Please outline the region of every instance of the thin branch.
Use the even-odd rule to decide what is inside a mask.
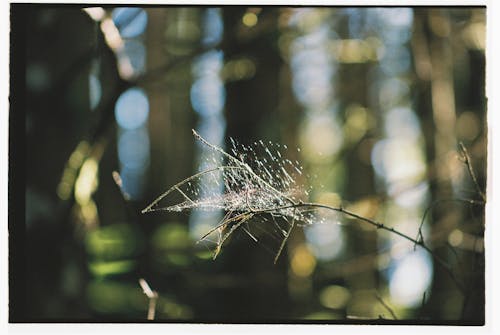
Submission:
[[[254,240],[257,244],[258,240],[255,236],[252,235],[250,231],[243,226],[242,227],[242,228],[247,235],[253,240]]]
[[[423,294],[420,308],[419,309],[417,319],[420,319],[422,317],[423,311],[425,305],[426,297],[426,291],[424,291]]]
[[[155,318],[156,303],[158,298],[158,294],[157,292],[152,290],[148,284],[145,279],[141,278],[139,280],[139,285],[140,285],[142,289],[144,294],[148,297],[149,301],[149,303],[147,317],[148,320],[154,320]]]
[[[230,228],[229,232],[224,235],[223,236],[221,240],[217,245],[217,247],[214,255],[213,257],[214,261],[220,252],[223,244],[230,235],[240,226],[244,223],[249,220],[253,217],[253,214],[249,213],[246,217],[242,218],[242,219]]]
[[[317,203],[312,203],[300,202],[296,204],[273,207],[257,210],[252,213],[257,214],[270,212],[283,209],[294,208],[307,207],[322,208],[342,213],[346,215],[367,223],[379,229],[387,231],[397,235],[417,245],[427,251],[442,268],[445,269],[459,289],[464,293],[464,287],[455,276],[448,264],[421,241],[415,239],[391,227],[389,227],[383,224],[349,211],[341,207],[335,207]]]
[[[290,226],[288,231],[283,239],[278,251],[274,259],[274,264],[276,264],[279,257],[293,229],[295,225],[295,219],[296,218],[292,217],[292,222]]]
[[[201,142],[205,145],[216,151],[220,153],[224,156],[235,162],[239,165],[245,166],[247,164],[243,162],[243,161],[228,153],[222,149],[215,145],[209,142],[205,139],[193,129],[192,128],[193,137],[194,135],[195,139]]]
[[[198,241],[199,242],[203,240],[215,231],[223,227],[232,222],[239,221],[237,220],[243,219],[248,215],[254,213],[250,212],[245,212],[232,217],[226,219],[226,215],[225,217],[221,222],[221,223],[211,229],[201,237]]]
[[[445,202],[460,202],[467,203],[473,205],[485,205],[484,201],[480,201],[471,199],[462,199],[456,198],[458,199],[442,199],[434,201],[433,203],[426,208],[422,217],[418,230],[418,232],[416,240],[420,242],[421,242],[422,246],[424,243],[424,239],[422,231],[422,228],[425,222],[425,220],[428,214],[430,214],[433,208],[438,205]]]
[[[243,213],[230,217],[232,214],[226,215],[220,224],[213,228],[200,239],[200,241],[204,239],[213,232],[225,227],[232,222],[236,222],[230,229],[228,233],[224,234],[218,243],[214,258],[218,255],[225,240],[239,227],[252,218],[260,214],[279,214],[292,220],[288,229],[285,234],[278,251],[274,259],[275,264],[276,263],[290,235],[296,224],[296,220],[300,221],[303,218],[299,215],[310,208],[315,209],[321,208],[341,213],[352,218],[369,224],[378,229],[384,230],[396,235],[413,243],[415,248],[419,246],[431,255],[436,262],[440,266],[445,270],[461,292],[464,292],[464,288],[461,282],[458,281],[449,264],[430,249],[424,242],[422,234],[422,226],[426,216],[430,209],[427,210],[419,227],[417,238],[413,238],[393,228],[340,207],[335,207],[313,202],[303,202],[289,197],[285,194],[278,190],[252,170],[252,168],[240,158],[228,153],[221,148],[209,142],[202,137],[194,130],[192,130],[194,137],[205,145],[229,159],[228,166],[221,166],[200,172],[179,182],[157,198],[147,207],[141,212],[144,213],[161,209],[152,209],[155,205],[174,190],[179,191],[192,205],[194,201],[181,191],[179,187],[190,181],[203,175],[216,171],[228,169],[239,169],[247,173],[258,182],[259,188],[265,186],[267,192],[271,192],[282,200],[286,200],[289,204],[266,207],[253,208],[250,197],[249,188],[244,189],[244,200],[246,207],[237,209]],[[472,177],[478,187],[477,181],[470,165],[468,155],[465,149],[462,145],[466,162]],[[473,200],[454,200],[451,201],[464,201],[475,204],[480,202]],[[198,202],[196,207],[203,207],[204,204]],[[164,210],[173,210],[174,206],[162,209]],[[205,204],[213,208],[214,204]],[[223,205],[221,205],[222,210],[227,208]],[[292,211],[282,211],[287,209],[292,209]],[[251,181],[247,179],[247,184]]]
[[[459,142],[459,147],[465,163],[467,167],[470,176],[475,186],[478,193],[481,197],[484,202],[486,202],[486,196],[479,185],[474,171],[472,166],[470,157],[467,150],[465,146],[462,142]]]
[[[195,204],[193,200],[182,191],[179,187],[175,187],[175,190],[179,192],[180,194],[184,196],[186,200],[188,200],[191,204]]]
[[[380,303],[387,309],[393,318],[394,320],[398,320],[398,319],[395,313],[389,305],[377,294],[375,294],[375,296]]]

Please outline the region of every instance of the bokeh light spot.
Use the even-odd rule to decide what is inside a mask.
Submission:
[[[302,277],[307,277],[311,275],[314,270],[316,266],[316,259],[306,245],[301,245],[294,250],[291,262],[291,266],[292,270],[297,276]]]
[[[121,7],[113,10],[112,14],[112,18],[115,24],[118,28],[122,37],[125,38],[132,38],[136,37],[140,35],[145,31],[147,24],[147,14],[145,10],[140,8],[130,7]]]
[[[120,162],[123,166],[131,169],[140,170],[144,168],[149,162],[149,137],[145,129],[138,129],[131,131],[124,131],[119,134],[118,145],[118,154]]]
[[[456,130],[457,132],[457,136],[462,139],[470,141],[474,140],[479,134],[481,126],[479,119],[475,113],[469,112],[464,112],[460,114],[457,120]]]
[[[430,284],[432,279],[432,263],[427,254],[418,251],[408,255],[398,262],[395,270],[390,279],[389,287],[392,301],[399,305],[407,307],[414,307],[421,303],[423,293],[426,291]]]
[[[251,12],[246,12],[248,13],[245,13],[242,19],[243,24],[248,27],[252,27],[256,25],[258,21],[258,18],[256,14]]]
[[[147,120],[149,112],[149,104],[148,99],[144,91],[138,88],[131,88],[124,92],[119,98],[115,107],[115,114],[116,120],[119,126],[125,129],[135,129],[143,125]]]
[[[336,285],[331,285],[326,287],[321,291],[320,296],[320,301],[322,305],[328,308],[335,309],[339,309],[344,307],[347,303],[350,297],[350,293],[349,290],[342,286]]]
[[[91,109],[95,109],[98,105],[101,99],[102,94],[102,90],[101,83],[99,79],[96,75],[92,74],[90,75],[89,76],[89,93],[90,107]]]

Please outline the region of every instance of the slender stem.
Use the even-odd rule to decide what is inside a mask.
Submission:
[[[221,249],[223,244],[230,235],[238,228],[244,223],[249,220],[254,216],[253,215],[252,213],[248,214],[231,227],[228,233],[224,234],[217,246],[216,251],[212,259],[216,259],[216,258],[220,252]]]
[[[245,212],[240,214],[239,214],[228,219],[224,219],[221,223],[211,229],[200,238],[199,241],[202,241],[212,233],[217,230],[223,227],[229,223],[243,219],[250,214],[252,214],[252,212]]]
[[[377,294],[375,294],[375,296],[380,303],[387,309],[393,318],[394,320],[398,320],[398,319],[395,313],[391,307]]]
[[[193,200],[182,191],[179,187],[175,187],[175,190],[179,192],[180,194],[184,196],[186,200],[188,200],[190,204],[195,204]]]
[[[425,218],[426,212],[419,227],[417,238],[413,238],[393,228],[340,207],[334,207],[318,203],[297,201],[278,190],[254,172],[250,166],[242,160],[228,153],[219,147],[210,143],[202,137],[193,129],[192,131],[195,138],[213,150],[218,152],[229,159],[229,163],[236,165],[222,166],[202,171],[183,180],[172,187],[156,199],[147,207],[141,212],[144,213],[157,210],[153,208],[156,204],[173,191],[176,190],[186,199],[192,203],[193,202],[179,187],[192,180],[201,176],[215,171],[229,169],[239,169],[247,172],[260,183],[260,186],[264,185],[271,191],[281,198],[286,200],[290,204],[279,206],[256,209],[251,206],[248,188],[246,191],[245,199],[248,210],[242,213],[224,220],[201,238],[201,241],[214,231],[232,222],[237,222],[222,239],[218,245],[214,258],[217,256],[223,243],[232,232],[255,215],[266,213],[275,213],[285,209],[312,208],[321,208],[341,213],[350,217],[369,224],[379,229],[385,230],[413,243],[414,247],[419,246],[431,255],[434,259],[449,275],[461,292],[464,293],[464,287],[455,276],[450,266],[427,246],[424,242],[421,230],[422,225]],[[470,159],[464,145],[460,144],[461,149],[470,174],[479,193],[485,202],[485,196],[480,188],[473,170],[470,164]],[[274,261],[276,263],[295,225],[295,216],[284,213],[280,213],[286,216],[291,216],[292,221],[288,230],[280,246]],[[470,203],[476,203],[476,201],[471,200]]]
[[[391,227],[389,227],[383,224],[349,211],[341,207],[335,207],[317,203],[304,202],[295,203],[295,204],[266,208],[251,212],[255,214],[270,212],[284,209],[306,207],[323,208],[329,210],[339,212],[351,217],[370,224],[378,229],[381,229],[397,235],[413,243],[428,252],[434,259],[450,276],[459,289],[464,293],[464,287],[455,276],[451,269],[445,261],[437,255],[428,247],[424,244],[422,240],[417,240]]]
[[[284,247],[295,225],[295,217],[292,217],[292,222],[284,238],[274,259],[274,264],[276,264],[278,259],[281,254]]]
[[[471,178],[475,186],[478,193],[481,197],[484,202],[486,202],[486,196],[479,185],[479,184],[471,163],[470,157],[467,150],[465,146],[461,141],[459,145],[461,151],[464,159],[464,162],[466,165]]]
[[[424,243],[424,238],[422,232],[422,228],[425,222],[425,219],[435,206],[445,202],[458,202],[467,203],[473,205],[484,205],[484,201],[480,201],[471,199],[440,199],[435,201],[426,208],[422,217],[418,230],[418,232],[416,240],[420,241],[423,245]]]
[[[420,319],[423,313],[424,305],[425,307],[426,297],[426,291],[424,291],[423,294],[421,303],[420,307],[418,311],[418,315],[417,319]]]

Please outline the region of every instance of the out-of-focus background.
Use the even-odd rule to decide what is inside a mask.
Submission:
[[[393,319],[435,323],[460,322],[480,324],[484,321],[484,193],[486,181],[485,8],[442,8],[256,7],[89,7],[12,4],[11,9],[11,124],[22,131],[11,134],[11,143],[22,166],[10,171],[11,181],[21,188],[9,198],[25,211],[13,213],[9,222],[11,242],[10,321],[76,321],[145,320],[149,303],[138,282],[141,277],[158,293],[155,320],[226,322],[347,321],[373,319]],[[273,264],[276,245],[251,240],[243,231],[235,233],[214,261],[209,246],[195,241],[222,218],[223,212],[140,213],[142,209],[172,185],[202,169],[211,149],[195,141],[191,128],[219,147],[230,148],[229,137],[245,144],[261,140],[288,147],[282,157],[301,164],[304,173],[295,176],[297,184],[309,191],[307,200],[348,209],[418,239],[423,238],[433,255],[402,237],[346,217],[293,231],[277,264]],[[122,191],[116,185],[111,172],[121,174]],[[19,148],[12,139],[21,139]]]

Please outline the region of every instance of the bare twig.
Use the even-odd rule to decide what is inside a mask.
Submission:
[[[486,202],[486,196],[479,185],[478,181],[472,166],[470,157],[467,150],[465,146],[462,142],[459,142],[459,147],[463,158],[468,170],[470,176],[475,186],[478,193],[481,197],[484,202]]]
[[[177,191],[184,196],[184,197],[190,204],[194,204],[194,201],[182,191],[179,187],[175,187],[176,192]]]
[[[423,310],[425,305],[426,295],[426,291],[424,291],[423,294],[420,308],[419,309],[417,319],[420,319],[422,316]]]
[[[210,143],[193,130],[194,137],[201,142],[228,159],[228,165],[217,167],[200,172],[179,182],[161,195],[142,211],[144,213],[159,210],[182,210],[197,207],[218,208],[227,210],[230,214],[225,216],[221,223],[212,229],[199,240],[204,239],[213,232],[226,228],[230,223],[234,223],[227,233],[223,234],[217,245],[214,258],[218,255],[225,240],[238,228],[251,219],[262,214],[280,215],[290,220],[288,231],[285,233],[277,254],[274,259],[275,264],[279,257],[294,227],[302,220],[308,220],[302,215],[306,212],[316,209],[324,209],[336,212],[371,225],[378,229],[384,230],[407,240],[420,247],[430,254],[434,259],[449,275],[460,291],[464,292],[463,285],[456,277],[448,263],[427,246],[424,242],[420,225],[418,235],[416,239],[409,236],[394,228],[347,210],[342,207],[335,207],[317,203],[295,200],[272,185],[272,175],[268,182],[257,174],[249,165],[239,158]],[[223,202],[217,207],[217,203],[200,201],[196,202],[181,192],[184,198],[188,200],[190,206],[177,205],[158,209],[153,208],[161,200],[173,191],[180,191],[180,187],[192,180],[206,174],[216,171],[231,172],[228,177],[237,184],[232,173],[240,169],[247,179],[239,181],[242,185],[237,189],[235,194],[227,194],[231,196],[236,196],[236,204],[230,201],[226,204],[227,198],[221,197],[217,200]],[[257,207],[250,197],[264,196],[269,193],[278,200],[278,202],[261,202]],[[256,188],[254,193],[250,194],[248,186],[253,187],[252,178]],[[465,202],[476,203],[472,199]]]
[[[222,229],[230,223],[245,219],[245,217],[253,213],[249,211],[250,212],[246,212],[230,217],[226,215],[220,223],[216,226],[211,229],[200,238],[198,242],[203,240],[206,238],[215,231]]]
[[[422,228],[425,222],[425,220],[428,214],[430,214],[434,207],[435,207],[440,204],[447,202],[456,202],[467,203],[471,205],[485,205],[484,201],[480,201],[471,199],[462,199],[456,198],[458,199],[440,199],[435,201],[426,208],[422,217],[418,230],[418,232],[416,240],[420,242],[421,242],[422,246],[424,243],[424,239],[422,231]]]
[[[231,227],[228,233],[224,235],[223,235],[222,239],[218,242],[215,254],[214,253],[213,259],[217,259],[216,258],[220,252],[223,244],[230,235],[238,228],[253,217],[253,214],[249,213],[251,214],[248,214]]]
[[[375,295],[376,299],[386,308],[393,318],[394,320],[398,320],[398,319],[395,313],[389,305],[384,301],[380,295],[376,294]]]
[[[292,217],[292,222],[286,234],[283,239],[278,251],[274,259],[274,264],[276,264],[279,257],[293,229],[295,225],[295,219],[296,218]]]
[[[139,284],[143,290],[144,294],[148,297],[149,301],[148,311],[147,318],[149,320],[154,320],[155,318],[156,303],[158,298],[158,294],[157,292],[152,290],[148,284],[145,279],[141,278],[139,280]]]
[[[291,208],[308,207],[322,208],[342,213],[346,215],[367,223],[379,229],[384,230],[397,235],[411,242],[427,251],[434,259],[450,276],[459,289],[463,292],[465,287],[457,279],[449,265],[420,240],[417,240],[391,227],[389,227],[383,224],[349,211],[341,207],[334,207],[317,203],[310,203],[300,202],[300,203],[278,207],[258,210],[253,213],[257,213],[273,211],[279,209]]]

